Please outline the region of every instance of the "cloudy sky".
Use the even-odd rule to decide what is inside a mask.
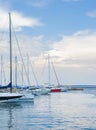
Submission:
[[[35,73],[35,77],[38,79],[38,84],[42,84],[48,82],[48,53],[50,56],[50,81],[53,85],[58,83],[51,63],[53,63],[58,79],[60,84],[96,84],[96,0],[4,0],[0,0],[0,55],[3,56],[3,61],[0,63],[3,64],[3,73],[2,71],[3,78],[1,82],[5,79],[8,81],[8,77],[7,71],[9,71],[9,65],[8,61],[9,53],[8,24],[9,26],[8,19],[8,13],[11,12],[12,26],[13,31],[12,36],[13,58],[13,71],[15,66],[15,56],[17,56],[18,62],[18,68],[19,72],[18,73],[19,77],[18,82],[21,82],[21,76],[20,71],[22,74],[22,59],[20,56],[19,48],[20,49],[25,65],[26,71],[28,72],[27,60],[29,55],[29,60],[30,64],[29,69],[29,78],[31,84],[35,84],[36,80],[33,73]],[[14,73],[16,72],[13,72],[13,80],[15,80]]]

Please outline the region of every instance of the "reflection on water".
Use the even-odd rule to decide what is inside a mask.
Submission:
[[[23,108],[28,107],[26,108],[30,107],[30,105],[32,106],[33,103],[31,101],[31,104],[30,103],[25,104],[27,103],[23,102],[23,103],[18,102],[20,103],[16,102],[18,103],[0,103],[0,130],[2,129],[3,130],[4,129],[5,130],[9,129],[8,130],[18,129],[16,127],[16,120],[21,120],[19,119],[21,118],[17,119],[16,114],[18,117],[18,113],[20,116],[21,113],[19,112],[21,112]]]
[[[1,128],[3,129],[4,126],[3,126],[5,123],[6,121],[6,128],[7,126],[8,130],[11,130],[14,124],[13,122],[14,118],[13,114],[14,110],[15,109],[19,109],[23,107],[19,104],[17,103],[0,103],[0,112],[1,114],[0,115],[2,115],[0,119],[1,120],[3,116],[3,121],[2,122],[0,121],[2,124]],[[5,115],[5,113],[6,113],[6,114]]]
[[[34,102],[35,103],[7,103],[1,103],[0,106],[0,130],[96,130],[96,96],[93,94],[81,92],[66,92],[64,93],[53,93],[47,96],[43,96],[35,97]]]
[[[12,112],[12,108],[10,108],[9,111],[9,117],[8,126],[9,130],[11,130],[11,129],[13,126],[13,121],[12,123],[13,117]]]

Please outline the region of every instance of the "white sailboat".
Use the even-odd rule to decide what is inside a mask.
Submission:
[[[21,92],[24,96],[18,101],[22,101],[27,102],[25,101],[29,102],[33,102],[34,100],[34,96],[31,92],[30,88],[30,84],[28,87],[27,86],[23,87],[25,86],[21,86],[22,91]],[[29,76],[29,62],[28,60],[27,63],[27,67],[28,67],[26,72],[26,70],[25,65],[24,67],[25,72],[27,77],[28,83],[29,85],[30,83]],[[22,67],[22,82],[23,80],[23,66]],[[22,65],[24,65],[24,61],[23,63],[23,57],[22,60],[23,64]],[[29,60],[29,56],[28,59]],[[23,82],[22,83],[23,85]],[[23,89],[24,88],[26,89]]]
[[[4,92],[0,93],[0,102],[10,102],[10,101],[13,102],[13,101],[17,101],[19,99],[23,97],[23,94],[20,94],[20,93],[14,93],[12,92],[12,41],[11,41],[11,14],[9,13],[9,40],[10,40],[10,82],[9,85],[6,86],[10,87],[10,92],[6,92],[5,94]],[[1,86],[3,88],[3,86]],[[4,87],[5,87],[5,86]]]
[[[19,101],[26,102],[26,101],[29,102],[29,101],[32,101],[33,102],[34,101],[34,95],[31,92],[29,88],[30,88],[30,86],[23,86],[23,66],[24,66],[24,69],[26,71],[26,76],[28,75],[27,79],[29,84],[31,83],[29,82],[29,75],[27,73],[29,73],[29,70],[26,71],[26,69],[24,65],[23,58],[22,58],[22,62],[23,64],[22,64],[22,86],[19,86],[17,85],[17,71],[18,71],[17,64],[18,64],[17,56],[15,57],[15,85],[17,89],[19,89],[19,93],[23,94],[23,97],[19,99]],[[19,48],[20,49],[20,48]],[[19,51],[20,51],[20,50]]]
[[[49,95],[49,93],[50,92],[48,88],[45,88],[45,86],[41,85],[38,84],[38,81],[33,68],[32,63],[30,62],[30,67],[31,67],[33,75],[36,82],[36,85],[34,85],[34,88],[32,88],[32,94],[36,96],[40,96],[40,95]],[[29,60],[29,57],[27,59]],[[28,64],[29,65],[29,64]],[[29,68],[28,68],[29,69]],[[29,71],[29,70],[28,71]]]

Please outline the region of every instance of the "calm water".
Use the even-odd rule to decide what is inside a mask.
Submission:
[[[0,103],[0,130],[96,130],[96,89],[94,88],[92,89],[85,89],[84,91],[72,92],[55,93],[51,93],[49,96],[45,96],[35,97],[35,98],[33,103],[7,103],[9,104],[4,103]]]

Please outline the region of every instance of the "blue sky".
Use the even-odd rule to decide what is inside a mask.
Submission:
[[[53,37],[54,37],[55,40],[55,37],[61,34],[70,34],[74,32],[75,31],[89,29],[94,29],[96,20],[95,18],[92,18],[88,17],[87,13],[89,12],[93,12],[95,11],[95,7],[96,1],[94,0],[80,0],[76,1],[72,0],[67,1],[67,0],[64,1],[64,0],[28,0],[24,2],[20,1],[15,1],[13,0],[11,4],[11,10],[15,10],[22,13],[27,17],[33,17],[37,18],[45,25],[39,28],[38,27],[31,29],[33,28],[28,28],[31,30],[27,32],[29,33],[30,32],[34,34],[45,34],[46,38],[48,34],[48,38]]]
[[[7,45],[8,40],[2,40],[2,32],[5,33],[4,37],[8,37],[6,33],[8,29],[8,12],[11,11],[12,21],[13,25],[17,35],[21,50],[22,50],[22,54],[25,59],[27,53],[29,54],[30,60],[34,65],[34,68],[36,72],[38,79],[41,84],[48,81],[47,76],[47,69],[42,81],[40,80],[42,71],[41,72],[44,61],[44,57],[46,57],[49,53],[51,58],[54,62],[55,67],[56,65],[56,70],[61,84],[96,84],[96,78],[95,80],[96,70],[96,66],[95,68],[96,62],[96,0],[23,0],[0,0],[0,35],[1,39],[0,46],[0,55],[3,55],[5,61],[7,59],[6,55],[8,50],[8,43]],[[18,49],[15,42],[14,46],[15,50],[13,55],[18,55],[18,61],[20,62]],[[56,84],[56,78],[53,76],[51,80],[53,84]],[[33,78],[31,73],[30,78],[33,85]],[[4,67],[9,69],[6,66]]]

